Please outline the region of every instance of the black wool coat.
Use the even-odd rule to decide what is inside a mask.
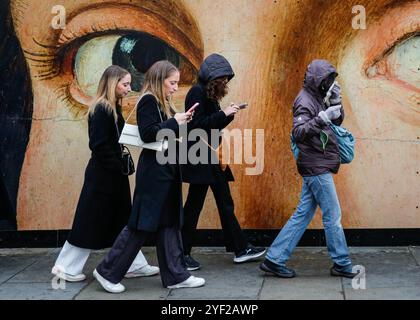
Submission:
[[[71,232],[68,241],[75,246],[91,249],[101,249],[111,246],[121,230],[127,223],[131,208],[131,197],[128,177],[122,174],[121,148],[118,142],[118,135],[115,121],[113,115],[102,106],[98,106],[94,114],[89,116],[88,122],[89,134],[89,144],[92,154],[85,171],[84,183],[77,207]],[[117,123],[120,133],[125,123],[119,107],[117,111],[118,119]]]
[[[141,152],[138,163],[136,173],[136,186],[133,201],[133,208],[128,223],[128,227],[132,229],[154,232],[160,227],[165,226],[176,226],[180,228],[183,222],[182,191],[182,187],[179,164],[178,163],[172,164],[168,163],[164,164],[160,164],[157,160],[157,151],[144,148]],[[179,132],[179,127],[177,121],[173,118],[168,119],[166,115],[162,112],[157,100],[153,95],[147,94],[142,97],[138,103],[137,108],[137,123],[141,139],[146,143],[155,142],[157,134],[161,129],[172,129],[177,136]]]

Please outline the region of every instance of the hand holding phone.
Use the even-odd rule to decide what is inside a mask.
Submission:
[[[187,112],[188,113],[193,113],[197,107],[198,107],[199,103],[195,103]]]
[[[247,108],[248,104],[249,103],[243,103],[238,106],[240,110],[241,108],[241,110]]]
[[[199,103],[195,103],[189,110],[185,112],[185,114],[187,117],[187,122],[190,122],[191,121],[194,114],[196,108],[198,107]]]

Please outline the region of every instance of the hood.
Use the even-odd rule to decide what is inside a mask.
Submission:
[[[308,66],[305,76],[304,83],[304,87],[310,91],[319,95],[321,94],[319,89],[322,81],[327,78],[330,74],[334,73],[337,75],[336,69],[326,60],[313,60]]]
[[[234,77],[234,73],[232,68],[228,61],[222,56],[218,54],[212,54],[206,58],[201,65],[198,73],[198,77],[200,81],[206,84],[210,81],[220,77],[227,76],[230,81]]]

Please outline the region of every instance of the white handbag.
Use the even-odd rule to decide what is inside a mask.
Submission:
[[[138,126],[127,123],[132,114],[137,107],[137,103],[131,112],[127,119],[125,123],[119,139],[120,144],[125,144],[158,151],[162,151],[168,149],[168,140],[162,140],[154,142],[148,143],[143,142],[141,138],[139,133]],[[156,105],[161,121],[163,121],[158,105]]]

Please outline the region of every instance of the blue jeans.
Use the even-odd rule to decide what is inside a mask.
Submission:
[[[345,237],[341,223],[341,211],[332,175],[331,173],[327,173],[316,176],[303,177],[303,182],[300,200],[297,209],[278,235],[267,252],[266,258],[273,263],[284,266],[286,262],[290,257],[293,251],[313,217],[318,204],[322,211],[322,219],[325,231],[327,247],[329,253],[333,261],[338,265],[343,267],[347,271],[351,271],[351,262]]]

